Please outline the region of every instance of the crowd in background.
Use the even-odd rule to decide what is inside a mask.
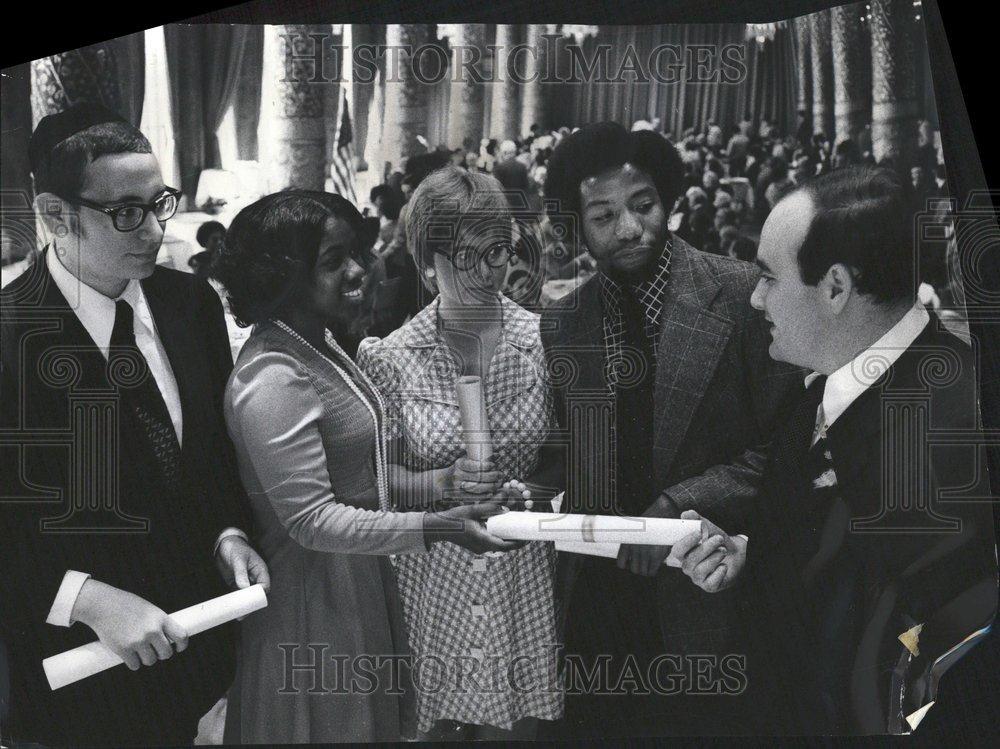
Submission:
[[[560,208],[543,194],[549,157],[556,145],[572,131],[567,127],[549,131],[536,124],[520,139],[483,138],[478,145],[469,137],[461,147],[440,146],[395,165],[385,163],[380,182],[360,204],[382,272],[367,333],[383,336],[396,329],[427,303],[407,246],[404,229],[406,207],[412,193],[427,175],[449,163],[476,172],[492,174],[504,186],[518,229],[517,256],[511,261],[504,292],[524,307],[538,311],[595,273],[595,266],[586,248],[570,243],[550,216]],[[875,163],[869,125],[855,138],[834,144],[824,133],[814,133],[808,112],[801,111],[795,133],[782,133],[771,121],[744,119],[728,131],[711,119],[678,135],[662,130],[659,119],[634,121],[631,129],[657,131],[674,144],[683,160],[685,191],[671,210],[670,230],[699,250],[753,262],[761,226],[774,205],[796,186],[812,178],[849,165]],[[878,162],[896,168],[912,186],[914,198],[926,206],[931,199],[947,197],[945,166],[931,124],[925,119],[918,124],[917,145],[910,163]],[[954,282],[958,263],[936,249],[920,263],[927,283],[921,292],[926,302],[939,308],[961,304],[961,291]],[[206,278],[225,237],[225,225],[208,220],[196,234],[201,250],[188,259],[191,270]],[[14,261],[13,253],[5,253],[4,265]]]

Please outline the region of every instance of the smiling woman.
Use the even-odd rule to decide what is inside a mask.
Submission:
[[[407,645],[393,571],[385,555],[427,552],[436,542],[449,541],[476,552],[511,549],[514,545],[491,536],[478,521],[500,510],[494,503],[457,507],[441,512],[390,512],[382,399],[366,376],[358,370],[339,342],[366,298],[368,264],[361,217],[351,203],[337,195],[292,190],[268,196],[241,211],[232,223],[215,272],[229,293],[231,308],[241,323],[255,327],[240,353],[225,392],[225,416],[256,522],[259,547],[274,581],[268,608],[243,622],[241,660],[227,710],[226,743],[295,743],[397,740],[407,731],[405,686],[394,673],[395,657],[406,657]],[[302,662],[298,647],[323,649],[341,663],[388,658],[370,672],[375,686],[351,691],[308,688],[287,679],[292,664]]]

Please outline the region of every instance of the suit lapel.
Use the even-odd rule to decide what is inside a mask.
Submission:
[[[600,296],[599,278],[595,275],[581,288],[578,298],[578,308],[560,317],[559,322],[569,328],[564,340],[563,356],[569,356],[577,370],[575,378],[570,387],[570,391],[599,392],[605,395],[609,393],[606,372],[607,359],[605,346],[603,306]],[[550,353],[556,355],[560,354],[557,350]]]
[[[720,288],[719,282],[710,271],[701,265],[696,250],[675,239],[669,282],[665,293],[657,355],[657,367],[654,403],[654,446],[660,466],[658,470],[667,473],[686,434],[693,416],[703,397],[731,335],[734,323],[710,308]]]
[[[60,290],[48,270],[46,256],[43,252],[36,264],[41,305],[37,310],[25,309],[31,316],[48,323],[52,312],[56,312],[60,322],[55,326],[45,324],[46,332],[38,334],[47,340],[46,352],[55,355],[56,350],[61,350],[80,365],[80,378],[72,387],[105,389],[111,387],[107,378],[106,360],[96,344]],[[51,362],[41,361],[36,363],[49,371]]]

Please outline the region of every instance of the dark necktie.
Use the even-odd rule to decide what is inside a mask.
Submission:
[[[627,514],[640,516],[656,498],[652,473],[653,419],[653,386],[655,367],[652,343],[645,331],[645,314],[642,306],[628,290],[622,290],[621,309],[623,320],[623,346],[633,350],[625,352],[624,356],[641,357],[641,379],[629,378],[629,384],[617,388],[616,394],[618,487],[618,505]]]
[[[147,373],[137,384],[129,386],[119,386],[118,390],[124,410],[131,415],[154,456],[164,481],[173,488],[177,488],[181,481],[181,449],[165,402],[147,362],[137,345],[134,330],[133,308],[125,301],[119,299],[116,303],[116,315],[110,343],[112,354],[120,352],[132,356]]]

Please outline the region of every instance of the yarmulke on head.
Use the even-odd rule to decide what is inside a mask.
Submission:
[[[122,116],[98,103],[88,102],[81,102],[57,113],[47,115],[41,119],[31,135],[29,146],[29,157],[32,173],[36,172],[37,168],[58,144],[75,134],[83,131],[95,125],[110,122],[128,122]]]
[[[60,112],[43,117],[33,131],[29,144],[29,159],[37,193],[48,192],[64,196],[75,195],[83,182],[83,171],[90,162],[101,156],[116,153],[152,153],[151,145],[142,133],[119,114],[98,103],[80,102]]]

